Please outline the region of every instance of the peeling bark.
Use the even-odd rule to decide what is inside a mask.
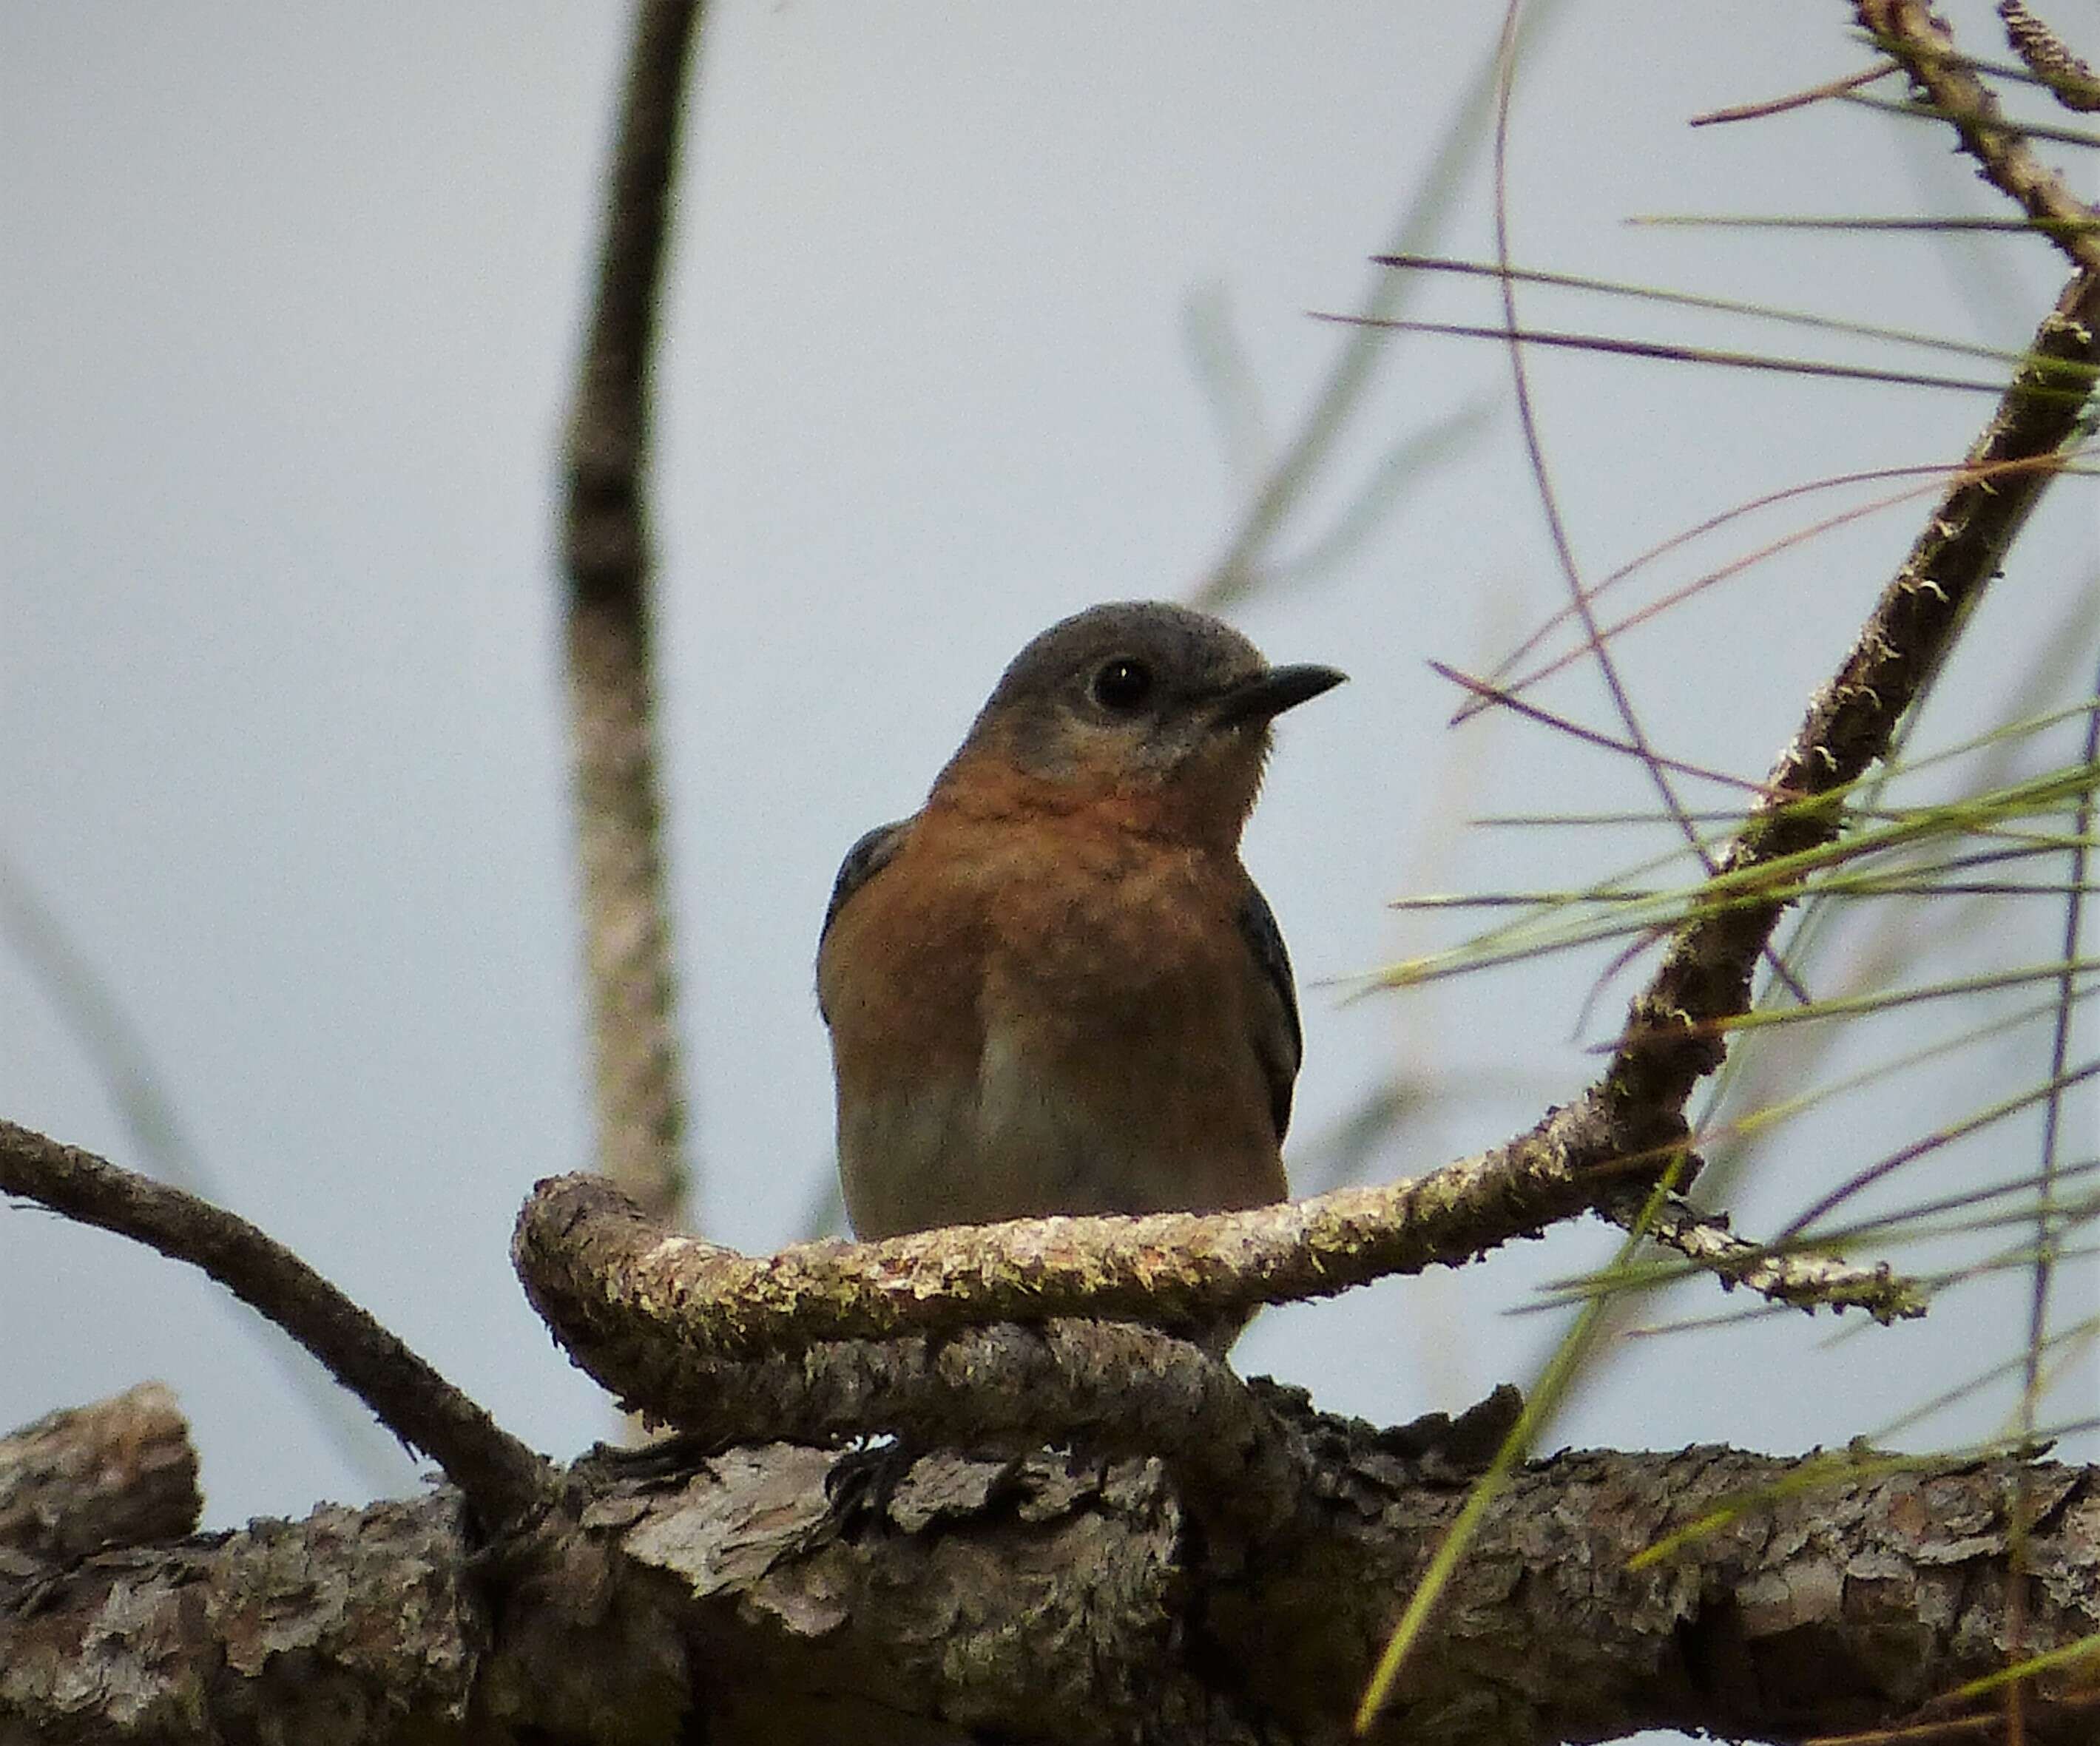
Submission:
[[[478,1545],[452,1491],[143,1550],[102,1551],[33,1577],[0,1576],[0,1746],[21,1742],[810,1741],[1339,1742],[1383,1634],[1464,1497],[1472,1475],[1433,1430],[1387,1431],[1311,1413],[1292,1391],[1255,1385],[1317,1460],[1297,1509],[1241,1515],[1288,1525],[1247,1537],[1186,1510],[1165,1462],[1058,1451],[1002,1457],[770,1444],[696,1459],[678,1447],[598,1453],[571,1469],[548,1515],[494,1545]],[[1418,1658],[1375,1738],[1389,1742],[1540,1746],[1665,1725],[1777,1742],[1899,1721],[1939,1691],[2006,1664],[2006,1541],[2014,1464],[1895,1470],[1882,1457],[1829,1460],[1826,1484],[1802,1488],[1803,1463],[1706,1446],[1669,1454],[1566,1453],[1530,1466],[1495,1510],[1453,1586],[1432,1651]],[[2024,1642],[2036,1653],[2100,1629],[2100,1489],[2089,1471],[2047,1465],[2027,1468],[2038,1506]],[[2089,1740],[2067,1673],[2029,1704],[2032,1742]],[[1630,1572],[1627,1560],[1659,1537],[1772,1492],[1653,1567]]]
[[[194,1531],[201,1512],[197,1458],[171,1391],[150,1382],[90,1406],[52,1413],[0,1440],[0,1569],[25,1576],[36,1566],[64,1563],[95,1550],[177,1538]]]

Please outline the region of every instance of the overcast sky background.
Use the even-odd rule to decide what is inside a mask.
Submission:
[[[0,7],[5,507],[0,531],[0,848],[124,1002],[223,1197],[318,1265],[529,1440],[566,1456],[608,1430],[602,1397],[548,1343],[509,1273],[510,1223],[532,1180],[587,1162],[551,537],[555,443],[591,262],[624,8],[458,0],[442,7]],[[1496,8],[1344,3],[1290,8],[718,5],[703,50],[658,377],[661,687],[677,915],[704,1228],[752,1250],[797,1237],[830,1166],[828,1060],[810,986],[814,932],[839,856],[863,828],[911,810],[1008,658],[1052,619],[1098,599],[1189,593],[1247,502],[1185,336],[1192,298],[1228,302],[1273,439],[1291,432],[1348,335],[1308,313],[1351,310],[1491,51]],[[1293,1151],[1314,1186],[1321,1142],[1397,1065],[1433,1089],[1372,1167],[1406,1174],[1502,1140],[1581,1087],[1633,984],[1622,976],[1576,1030],[1608,949],[1352,1003],[1347,980],[1458,931],[1386,908],[1408,892],[1558,886],[1666,847],[1664,836],[1468,830],[1474,813],[1652,807],[1637,768],[1520,723],[1444,726],[1454,696],[1424,663],[1484,669],[1563,598],[1493,345],[1396,339],[1334,468],[1278,549],[1308,547],[1393,442],[1476,407],[1476,442],[1418,477],[1347,560],[1235,614],[1272,657],[1339,664],[1353,682],[1289,718],[1246,847],[1297,960],[1308,1041]],[[1718,7],[1563,7],[1521,73],[1512,134],[1511,246],[1520,263],[1776,302],[2018,347],[2063,276],[2044,242],[1628,227],[1640,214],[2003,214],[1938,127],[1834,104],[1745,126],[1688,130],[1689,115],[1811,85],[1865,64],[1837,0]],[[0,1425],[161,1376],[196,1422],[213,1523],[408,1487],[411,1467],[351,1462],[217,1290],[144,1251],[16,1206],[0,1210]],[[1989,398],[1542,353],[1533,362],[1541,423],[1577,558],[1592,576],[1739,501],[1830,474],[1956,458]],[[1952,1297],[1933,1325],[1832,1341],[1833,1321],[1776,1316],[1620,1347],[1554,1440],[1653,1448],[1720,1439],[1784,1452],[1871,1431],[2014,1346],[2026,1298],[2018,1276]],[[1675,756],[1759,777],[1917,529],[1913,503],[1781,553],[1622,642],[1626,676],[1657,743]],[[1559,1321],[1507,1313],[1612,1246],[1595,1227],[1445,1273],[1264,1317],[1238,1356],[1375,1420],[1461,1406],[1537,1364]],[[2094,654],[2060,629],[2094,572],[2090,491],[2075,481],[2046,504],[1920,730],[1929,747],[2077,694]],[[1768,1231],[1846,1171],[2042,1072],[2045,1028],[1995,1045],[1782,1129],[1736,1204],[1744,1228]],[[0,1113],[125,1162],[140,1161],[110,1095],[21,950],[0,941]],[[1675,312],[1525,293],[1533,322],[1990,377],[1996,367]],[[2057,956],[2054,906],[1915,912],[1943,973]],[[1661,571],[1644,598],[1871,492],[1815,497],[1730,529]],[[1472,157],[1436,246],[1478,258],[1493,247],[1485,159]],[[2014,1175],[2035,1156],[2029,1126],[1930,1168]],[[1853,1069],[1899,1052],[1935,1022],[1912,1013],[1834,1047]],[[1488,286],[1423,285],[1416,312],[1493,324]],[[1908,1433],[1921,1444],[1997,1430],[2003,1392]],[[1595,680],[1574,673],[1540,700],[1610,729]],[[1745,1307],[1693,1285],[1643,1311],[1656,1321]],[[1972,51],[2001,55],[1984,5],[1950,7]],[[2090,1260],[2067,1280],[2064,1320],[2093,1313]],[[2095,1104],[2075,1104],[2068,1155],[2092,1157]],[[2092,1411],[2090,1362],[2052,1408]]]

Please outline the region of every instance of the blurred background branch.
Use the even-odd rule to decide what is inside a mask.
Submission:
[[[658,1219],[675,1224],[689,1217],[693,1182],[687,1149],[687,1091],[682,1081],[669,902],[665,875],[651,636],[651,554],[646,497],[652,350],[676,186],[687,65],[703,10],[698,0],[641,0],[614,145],[595,292],[568,429],[562,551],[567,583],[567,642],[577,836],[589,1003],[589,1041],[600,1170]]]

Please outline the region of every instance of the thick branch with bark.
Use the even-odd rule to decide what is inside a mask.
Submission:
[[[143,1383],[91,1406],[55,1412],[0,1440],[0,1567],[24,1572],[35,1566],[59,1567],[100,1550],[178,1539],[194,1531],[201,1513],[196,1455],[171,1391],[158,1383]]]
[[[1290,1480],[1287,1532],[1250,1539],[1190,1518],[1171,1476],[1157,1461],[1057,1453],[870,1457],[778,1444],[698,1459],[676,1447],[589,1458],[568,1475],[560,1506],[528,1531],[476,1550],[451,1492],[139,1551],[104,1552],[25,1583],[0,1570],[0,1739],[174,1746],[251,1738],[363,1741],[828,1742],[843,1739],[1338,1743],[1385,1627],[1464,1498],[1470,1475],[1419,1439],[1315,1415],[1275,1391],[1267,1402],[1313,1462]],[[1837,1460],[1807,1488],[1801,1463],[1701,1447],[1670,1454],[1568,1453],[1530,1466],[1495,1510],[1457,1579],[1432,1653],[1420,1657],[1375,1738],[1409,1746],[1536,1746],[1667,1726],[1776,1742],[1899,1722],[1932,1695],[2004,1664],[2007,1532],[2016,1469],[2000,1463],[1926,1470]],[[2037,1501],[2025,1646],[2038,1653],[2100,1629],[2100,1487],[2093,1474],[2046,1465],[2027,1470]],[[2067,1668],[2028,1709],[2033,1746],[2089,1741],[2093,1721]],[[1657,1563],[1630,1569],[1636,1553],[1705,1519],[1715,1525]]]

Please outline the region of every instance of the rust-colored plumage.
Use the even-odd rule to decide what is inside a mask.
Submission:
[[[1325,667],[1271,668],[1245,639],[1217,621],[1176,606],[1151,603],[1098,607],[1052,627],[1017,657],[916,816],[865,836],[842,866],[819,947],[818,985],[836,1068],[840,1166],[849,1215],[861,1237],[1042,1214],[1223,1210],[1268,1203],[1287,1192],[1280,1153],[1301,1046],[1289,963],[1269,910],[1238,861],[1238,837],[1258,790],[1273,716],[1340,681]]]

